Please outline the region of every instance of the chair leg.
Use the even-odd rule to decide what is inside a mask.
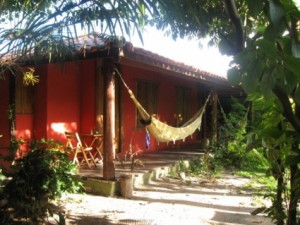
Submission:
[[[92,155],[91,151],[88,151],[88,153],[90,156],[93,163],[95,167],[97,167],[93,154]]]
[[[99,145],[95,148],[96,152],[94,155],[94,159],[96,155],[97,157],[97,155],[101,158],[99,159],[103,161],[103,157],[101,152],[101,148],[103,144],[103,140],[101,140]]]
[[[88,158],[85,152],[83,150],[82,152],[84,159],[88,165],[89,168],[91,168]]]
[[[93,156],[94,158],[94,159],[98,156],[100,161],[101,159],[103,162],[103,157],[101,152],[99,148],[94,149],[96,150],[96,151]]]
[[[77,156],[78,156],[78,150],[76,149],[74,154],[73,161],[74,165],[76,162],[79,166],[80,164],[80,163]]]

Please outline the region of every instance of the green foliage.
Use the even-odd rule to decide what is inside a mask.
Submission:
[[[5,178],[5,177],[2,172],[2,170],[0,170],[0,183],[2,183],[2,182]]]
[[[19,149],[19,145],[23,143],[23,139],[11,139],[9,143],[9,145],[8,154],[6,155],[5,156],[0,154],[0,158],[5,160],[6,161],[13,161],[15,157],[16,151]]]
[[[15,161],[14,171],[5,184],[2,191],[2,196],[9,202],[0,208],[0,218],[1,224],[18,224],[18,222],[23,221],[23,224],[38,224],[45,219],[45,218],[58,210],[53,201],[60,197],[63,193],[70,192],[79,192],[82,186],[75,176],[77,169],[75,165],[71,163],[68,155],[63,151],[60,144],[50,140],[40,140],[42,141],[33,142],[27,155]]]
[[[189,166],[187,162],[181,159],[179,161],[178,168],[179,172],[187,172],[189,170]]]
[[[235,172],[236,175],[239,176],[248,178],[251,180],[244,186],[249,188],[258,190],[257,194],[262,195],[265,197],[269,196],[274,194],[276,190],[276,181],[273,176],[269,175],[268,177],[266,174],[264,169],[264,171],[259,169],[251,168],[250,170],[248,169]]]
[[[198,176],[206,170],[206,165],[203,158],[194,158],[189,161],[189,170],[192,175],[197,176]]]
[[[253,173],[264,171],[265,172],[269,167],[269,163],[266,157],[267,152],[265,148],[261,147],[254,148],[249,146],[248,131],[249,127],[248,118],[249,109],[245,107],[243,103],[236,99],[232,99],[232,108],[230,113],[226,115],[223,111],[222,114],[223,124],[218,127],[218,138],[217,142],[211,144],[203,157],[193,159],[189,162],[189,166],[187,169],[183,163],[181,163],[181,170],[186,171],[190,174],[196,176],[210,176],[224,170],[232,169],[235,170],[251,171]]]
[[[210,1],[202,0],[196,1],[174,0],[164,0],[162,5],[164,6],[159,8],[160,14],[155,17],[152,23],[156,25],[158,29],[166,29],[167,34],[170,34],[175,39],[179,37],[189,36],[193,37],[201,37],[210,36],[212,37],[220,31],[220,29],[224,29],[224,25],[229,32],[232,28],[229,24],[225,22],[227,18],[226,14],[221,11],[224,9],[217,1]]]
[[[231,112],[227,115],[223,112],[222,116],[224,119],[224,124],[218,127],[218,140],[216,143],[212,143],[211,150],[213,151],[215,164],[220,164],[226,168],[241,168],[245,164],[247,155],[246,146],[247,141],[246,137],[247,119],[247,112],[245,106],[235,99],[233,99],[232,107]]]
[[[300,196],[297,194],[292,197],[290,184],[291,180],[290,170],[291,166],[298,164],[300,159],[299,154],[299,135],[287,120],[281,113],[281,108],[277,101],[272,100],[278,104],[275,104],[271,101],[267,101],[262,95],[256,94],[251,94],[247,97],[252,100],[252,107],[256,110],[253,116],[256,120],[253,120],[251,131],[249,135],[251,135],[251,145],[260,146],[264,146],[265,150],[264,154],[269,165],[267,172],[267,177],[273,177],[277,182],[276,192],[270,191],[266,197],[272,200],[273,205],[266,211],[271,218],[278,223],[287,219],[287,215],[289,215],[288,208],[285,207],[285,204],[289,204],[297,199]],[[300,183],[298,178],[293,178],[293,182],[296,182],[296,186]],[[294,190],[297,191],[298,187]]]
[[[269,167],[269,163],[267,159],[266,158],[266,150],[267,149],[263,148],[256,149],[255,148],[247,151],[246,152],[244,156],[243,163],[242,167],[244,169],[242,170],[255,171],[263,171],[265,172]]]

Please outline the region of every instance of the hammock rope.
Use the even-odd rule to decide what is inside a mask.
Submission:
[[[132,91],[128,86],[122,77],[119,71],[116,68],[116,72],[119,76],[123,84],[128,92],[130,97],[134,103],[141,116],[144,121],[150,121],[146,126],[147,131],[159,142],[171,142],[175,143],[176,141],[181,140],[185,141],[186,137],[191,136],[197,129],[200,130],[202,121],[202,118],[205,111],[206,106],[210,98],[211,93],[207,98],[204,104],[194,116],[183,125],[180,127],[173,127],[167,124],[160,121],[156,118],[151,116],[143,107],[138,101]]]

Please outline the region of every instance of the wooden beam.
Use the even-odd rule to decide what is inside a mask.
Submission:
[[[217,140],[217,124],[218,118],[217,120],[218,108],[218,95],[216,90],[213,90],[212,93],[211,99],[212,103],[211,118],[211,138],[214,144]]]
[[[104,99],[104,147],[103,176],[104,180],[115,180],[115,167],[114,163],[115,153],[115,147],[114,143],[115,139],[115,81],[114,70],[115,66],[113,58],[106,58],[103,63],[104,83],[105,98]]]

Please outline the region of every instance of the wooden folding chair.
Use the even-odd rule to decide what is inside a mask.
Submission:
[[[67,151],[75,151],[75,148],[77,147],[74,147],[72,142],[75,140],[76,140],[76,138],[75,133],[69,132],[65,132],[65,135],[67,139],[67,142],[65,146]]]
[[[101,150],[102,148],[103,150],[103,135],[101,134],[93,134],[94,138],[91,144],[91,146],[94,146],[95,151],[93,156],[96,162],[97,160],[98,158],[98,162],[103,161],[103,156]]]
[[[90,169],[91,166],[90,163],[93,163],[95,167],[97,167],[96,164],[95,160],[91,151],[93,150],[93,148],[88,146],[84,143],[82,142],[80,137],[78,133],[76,131],[75,136],[77,140],[77,144],[74,156],[73,162],[78,163],[79,165],[83,165],[81,164],[86,163]],[[81,160],[80,159],[80,154],[82,155]]]

